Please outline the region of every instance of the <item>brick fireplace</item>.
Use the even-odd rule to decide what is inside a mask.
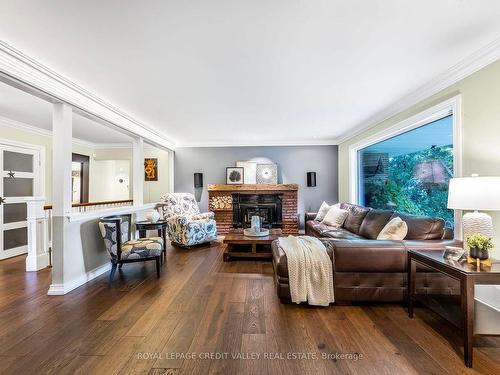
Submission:
[[[227,234],[232,228],[245,226],[245,222],[251,214],[258,214],[266,219],[268,227],[281,227],[284,234],[298,234],[297,199],[298,184],[269,184],[222,185],[210,184],[208,187],[208,194],[209,210],[215,213],[215,218],[219,234]]]

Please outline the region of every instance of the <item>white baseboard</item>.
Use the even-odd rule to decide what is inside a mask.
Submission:
[[[111,263],[107,263],[94,269],[89,271],[77,278],[64,283],[65,284],[51,284],[48,291],[47,295],[64,295],[88,282],[105,273],[111,269]]]
[[[48,267],[49,263],[49,256],[46,252],[41,254],[37,254],[36,256],[32,256],[28,255],[26,259],[26,272],[30,272],[34,271],[35,272],[45,268]]]

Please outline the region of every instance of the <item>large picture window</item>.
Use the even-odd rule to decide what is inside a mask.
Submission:
[[[453,210],[447,210],[448,183],[454,174],[453,138],[454,134],[452,113],[443,117],[387,139],[357,150],[358,182],[357,190],[359,204],[380,209],[389,209],[411,214],[440,217],[453,224],[454,216]]]

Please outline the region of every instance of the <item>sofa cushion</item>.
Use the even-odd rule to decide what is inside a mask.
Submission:
[[[330,227],[330,229],[326,230],[322,233],[321,237],[328,238],[336,239],[357,240],[364,240],[362,239],[364,238],[359,235],[353,233],[343,228],[340,228]]]
[[[405,239],[408,240],[435,240],[440,239],[443,237],[445,222],[443,219],[420,216],[408,215],[397,212],[394,212],[391,218],[400,217],[404,221],[405,221],[408,227],[408,233]]]
[[[158,237],[152,237],[148,238],[141,238],[134,240],[129,240],[122,244],[121,251],[121,259],[124,260],[136,259],[145,258],[156,257],[160,256],[164,247],[164,243],[162,238]]]
[[[315,237],[326,238],[351,239],[362,239],[364,238],[351,232],[343,228],[338,228],[330,226],[320,222],[310,220],[306,222],[306,235],[317,236]]]
[[[371,209],[367,214],[364,219],[359,230],[359,234],[364,237],[370,239],[376,239],[381,231],[388,222],[392,215],[393,215],[393,211],[385,210]]]
[[[313,230],[321,236],[322,236],[327,232],[335,229],[335,227],[330,226],[322,222],[313,221],[310,225],[311,225]]]
[[[355,234],[359,234],[360,227],[365,217],[370,210],[370,208],[368,208],[352,204],[346,203],[342,203],[341,208],[350,211],[344,223],[344,228]]]

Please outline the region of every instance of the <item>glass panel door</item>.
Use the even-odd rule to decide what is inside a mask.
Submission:
[[[26,218],[27,214],[27,210],[25,198],[34,196],[38,194],[37,186],[39,171],[39,162],[40,158],[39,151],[21,147],[17,147],[0,144],[0,260],[23,254],[27,252],[28,243],[27,224]]]

